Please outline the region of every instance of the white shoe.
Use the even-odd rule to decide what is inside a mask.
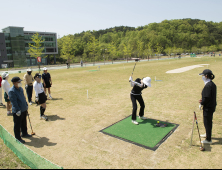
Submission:
[[[32,105],[32,102],[30,102],[29,105]]]
[[[204,135],[200,135],[200,137],[205,138],[206,138],[206,134],[202,134]]]
[[[134,120],[132,120],[132,124],[133,123],[136,125],[140,124]]]
[[[46,115],[41,116],[41,119],[45,119],[43,120],[48,121],[48,119]]]
[[[212,141],[204,140],[205,141],[201,141],[201,143],[206,144],[212,144]]]
[[[139,119],[143,120],[147,120],[147,118],[142,116],[141,118],[139,115]]]

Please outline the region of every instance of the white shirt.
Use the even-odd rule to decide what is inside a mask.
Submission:
[[[36,80],[33,85],[35,92],[37,98],[39,93],[40,94],[44,92],[44,89],[42,83],[38,83]]]
[[[8,81],[6,80],[2,80],[2,83],[1,84],[3,89],[7,94],[8,96],[8,92],[10,88],[10,85]]]

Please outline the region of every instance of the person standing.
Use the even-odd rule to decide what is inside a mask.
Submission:
[[[82,60],[80,61],[81,67],[83,67],[83,61]]]
[[[149,77],[143,78],[142,80],[139,78],[138,78],[134,81],[133,82],[133,78],[130,76],[129,80],[131,84],[131,88],[132,86],[133,88],[130,95],[132,103],[133,108],[132,113],[132,123],[134,123],[136,125],[140,124],[136,121],[137,105],[136,101],[138,101],[140,105],[140,107],[139,118],[143,120],[144,120],[148,119],[144,117],[144,113],[145,105],[142,96],[142,90],[148,87],[151,87],[151,78]]]
[[[24,77],[25,87],[28,99],[28,102],[31,106],[33,102],[32,101],[33,87],[33,82],[34,80],[32,76],[32,71],[31,69],[27,69],[27,74],[24,75]]]
[[[51,93],[50,89],[52,85],[52,81],[50,73],[47,72],[47,68],[45,66],[43,69],[44,73],[42,75],[43,84],[44,88],[45,94],[47,94],[47,88],[48,90],[49,98],[52,99],[51,94]]]
[[[9,77],[9,74],[7,73],[3,73],[2,76],[3,79],[1,84],[4,91],[4,97],[5,101],[7,104],[7,116],[12,116],[11,109],[12,105],[11,107],[11,104],[8,93],[10,89],[10,85],[8,81]]]
[[[34,83],[34,87],[36,99],[36,101],[40,106],[40,119],[43,119],[47,121],[48,119],[46,115],[44,115],[44,113],[46,109],[46,102],[47,98],[45,94],[43,86],[41,82],[41,75],[39,73],[36,73],[35,77],[34,75],[34,79],[36,80]]]
[[[11,88],[10,89],[8,93],[9,95],[10,101],[11,99],[13,117],[14,125],[14,130],[15,138],[19,141],[24,144],[25,142],[21,137],[25,138],[30,137],[32,137],[32,135],[29,135],[27,131],[27,121],[28,107],[22,87],[21,79],[18,77],[13,77],[11,81],[13,83],[13,87]],[[21,134],[22,131],[22,136]]]
[[[198,75],[201,75],[205,85],[202,91],[202,99],[199,100],[200,105],[200,109],[202,105],[203,107],[203,117],[206,134],[200,136],[207,139],[201,142],[203,143],[210,144],[212,143],[211,137],[212,135],[212,127],[213,113],[215,112],[217,103],[217,87],[213,81],[212,81],[215,77],[211,70],[207,69]]]
[[[2,77],[0,75],[0,106],[5,106],[2,102],[2,90],[1,85],[2,81]]]

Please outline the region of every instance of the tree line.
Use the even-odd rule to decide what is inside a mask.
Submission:
[[[151,58],[156,55],[160,57],[162,53],[169,56],[184,53],[199,53],[214,52],[222,49],[222,22],[219,23],[209,22],[197,19],[178,19],[176,20],[165,20],[160,23],[151,23],[147,25],[136,28],[132,27],[126,27],[122,26],[96,31],[88,31],[77,34],[64,36],[58,40],[59,56],[63,59],[72,62],[79,61],[80,58],[85,61],[97,61],[106,59],[107,60],[126,59],[134,57],[145,58]]]

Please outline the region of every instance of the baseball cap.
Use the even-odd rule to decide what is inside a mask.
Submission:
[[[27,72],[31,72],[32,71],[29,67],[29,69],[27,69]]]
[[[19,82],[19,84],[22,80],[18,77],[13,77],[11,81],[12,82]]]
[[[37,78],[41,78],[42,77],[41,74],[37,73],[36,73],[34,77],[34,79]]]
[[[43,70],[47,70],[46,66],[45,68],[44,66]]]
[[[198,75],[212,75],[213,74],[211,70],[207,69],[206,69],[201,73]]]

